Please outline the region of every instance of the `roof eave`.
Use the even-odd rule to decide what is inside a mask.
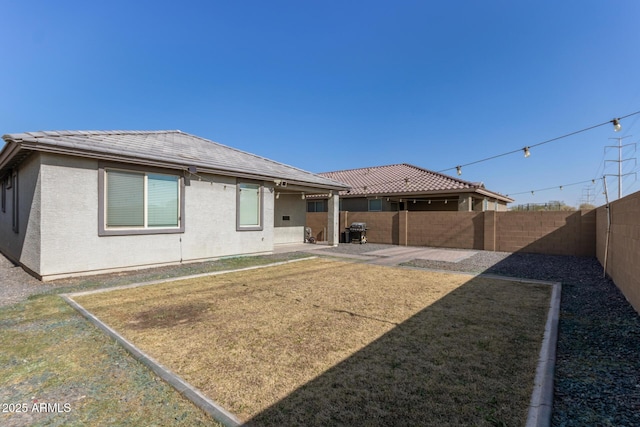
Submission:
[[[39,144],[31,141],[17,140],[5,135],[5,139],[11,148],[5,147],[0,158],[0,168],[5,166],[5,156],[9,159],[15,157],[17,153],[23,150],[44,152],[55,154],[70,155],[106,161],[126,163],[134,163],[139,165],[166,168],[176,170],[187,171],[190,165],[186,164],[160,160],[152,160],[142,157],[130,156],[85,150],[75,149],[58,145]],[[219,168],[198,167],[198,172],[205,173],[265,181],[271,181],[282,178],[278,176],[252,173],[243,171]],[[338,191],[351,188],[346,185],[309,182],[298,180],[285,179],[288,183],[327,190],[334,190]]]
[[[7,144],[0,152],[0,175],[3,175],[7,170],[12,168],[19,164],[23,158],[24,158],[29,154],[28,150],[23,149],[21,145],[9,139],[4,138]]]
[[[464,188],[460,189],[436,190],[404,192],[393,192],[358,194],[341,194],[340,197],[346,199],[346,198],[379,197],[410,198],[420,196],[436,196],[457,195],[467,193],[474,193],[493,198],[509,203],[513,202],[513,199],[501,195],[481,188]]]

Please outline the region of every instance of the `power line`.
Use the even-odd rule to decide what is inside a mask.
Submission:
[[[591,179],[573,183],[567,184],[558,185],[550,187],[543,188],[526,191],[515,193],[511,193],[505,195],[508,197],[523,194],[529,193],[534,194],[535,192],[539,192],[551,190],[562,190],[566,187],[588,183],[595,184],[597,179],[593,178],[595,179]]]

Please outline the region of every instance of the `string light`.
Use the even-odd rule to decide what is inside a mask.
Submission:
[[[639,111],[595,125],[557,137],[528,146],[528,149],[539,146],[575,135],[581,133],[606,125],[613,124],[614,128],[614,131],[619,131],[621,127],[620,121],[625,118],[639,114]],[[455,169],[476,164],[523,151],[523,149],[518,149],[482,159],[450,168],[437,171],[441,173]]]
[[[436,171],[430,171],[417,175],[413,178],[417,179],[423,176],[426,176],[433,173],[443,173],[455,169],[459,177],[462,173],[462,167],[473,165],[491,160],[520,152],[524,154],[525,157],[529,157],[531,153],[529,149],[556,141],[585,132],[606,125],[612,124],[616,132],[621,131],[621,120],[633,116],[640,114],[640,110],[632,113],[601,123],[547,140],[518,149],[510,151],[453,167]],[[390,181],[380,182],[372,185],[361,187],[366,191],[369,187],[373,187],[402,182],[402,180],[392,180]],[[409,178],[402,178],[406,187],[408,187],[409,182]],[[515,193],[519,195],[524,193]]]
[[[620,131],[621,129],[620,119],[614,119],[610,121],[613,125],[615,133],[616,132]]]

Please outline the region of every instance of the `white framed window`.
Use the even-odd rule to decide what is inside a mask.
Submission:
[[[238,231],[257,230],[262,230],[263,228],[262,185],[258,183],[246,182],[237,182],[236,222]]]
[[[368,211],[382,211],[382,199],[369,199],[368,202]]]
[[[184,208],[183,181],[180,176],[152,170],[138,170],[113,167],[100,168],[99,190],[100,196],[99,235],[150,234],[184,232],[183,212]]]

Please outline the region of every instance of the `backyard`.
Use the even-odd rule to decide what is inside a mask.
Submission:
[[[4,283],[0,301],[0,403],[27,405],[49,403],[69,404],[69,410],[58,412],[0,412],[0,424],[7,427],[31,425],[219,425],[128,354],[122,347],[91,324],[61,299],[59,293],[98,289],[168,278],[261,265],[306,257],[302,252],[277,255],[239,258],[43,283],[33,279],[0,257],[0,282]],[[484,272],[501,275],[563,282],[556,364],[552,426],[612,425],[621,426],[640,425],[640,360],[637,355],[640,344],[640,318],[610,279],[602,277],[602,267],[595,258],[480,251],[471,257],[457,262],[417,260],[406,262],[411,267],[479,273]],[[254,418],[262,424],[278,418],[283,411],[293,408],[307,396],[334,384],[337,399],[354,396],[354,385],[386,385],[388,379],[365,374],[344,382],[345,374],[357,373],[362,363],[389,363],[380,357],[387,348],[414,336],[415,325],[434,320],[437,314],[475,287],[473,280],[451,292],[398,326],[388,325],[395,333],[387,333],[263,411]],[[480,402],[478,410],[486,424],[499,425],[505,419],[500,400],[491,397]],[[344,245],[322,250],[325,257],[360,256],[390,245]],[[391,371],[394,377],[414,387],[416,382],[401,369],[405,364]],[[327,277],[332,280],[347,275],[344,270],[331,270]],[[457,396],[435,396],[439,399],[459,400]],[[419,399],[423,400],[419,388],[413,387]]]
[[[151,356],[189,382],[226,409],[254,425],[388,424],[400,419],[409,424],[492,425],[522,425],[526,419],[551,291],[550,286],[466,275],[431,272],[322,259],[314,259],[255,270],[183,280],[74,297],[76,301]]]

